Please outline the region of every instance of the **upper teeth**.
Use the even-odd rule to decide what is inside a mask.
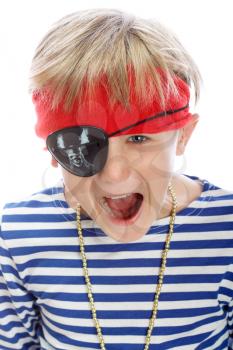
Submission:
[[[128,194],[126,194],[115,196],[108,197],[114,199],[125,198],[131,195],[132,193]]]

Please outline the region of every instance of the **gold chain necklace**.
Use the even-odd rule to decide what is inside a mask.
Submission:
[[[175,220],[177,203],[176,196],[171,184],[169,183],[168,189],[172,198],[172,210],[170,215],[169,232],[167,235],[165,243],[165,247],[162,254],[162,261],[159,273],[158,282],[156,289],[153,305],[151,318],[149,322],[149,326],[146,337],[146,341],[144,350],[148,350],[149,348],[152,331],[154,326],[154,322],[157,314],[158,306],[158,301],[162,286],[163,282],[164,273],[166,265],[167,255],[169,250],[171,237],[173,233],[173,229]],[[96,328],[101,350],[106,350],[106,349],[101,329],[97,316],[92,291],[92,286],[91,284],[87,266],[87,260],[85,252],[84,242],[82,232],[80,213],[81,208],[78,202],[77,209],[77,226],[80,245],[80,249],[82,260],[85,279],[88,292],[88,296],[93,318]]]

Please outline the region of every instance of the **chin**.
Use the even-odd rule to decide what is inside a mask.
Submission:
[[[139,226],[135,225],[131,227],[127,226],[119,226],[114,228],[114,226],[107,226],[106,223],[101,225],[100,221],[99,225],[103,232],[109,237],[118,242],[123,243],[127,243],[136,241],[142,238],[149,231],[144,227],[140,227],[140,229],[139,230]]]
[[[120,237],[111,237],[115,240],[121,243],[128,243],[136,241],[142,238],[146,233],[138,234],[132,233],[134,234],[128,234],[124,235],[119,238]]]

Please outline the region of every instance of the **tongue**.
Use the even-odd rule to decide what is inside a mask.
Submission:
[[[114,199],[105,197],[106,200],[109,206],[112,210],[118,210],[122,211],[126,210],[126,211],[136,204],[137,200],[137,195],[138,194],[134,193],[133,194],[124,198]]]

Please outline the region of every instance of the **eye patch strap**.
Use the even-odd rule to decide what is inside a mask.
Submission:
[[[112,133],[109,135],[108,136],[110,137],[122,132],[123,132],[131,128],[139,125],[149,121],[152,120],[168,115],[170,115],[181,111],[184,110],[189,107],[189,104],[187,104],[187,105],[178,109],[174,110],[172,110],[164,111],[160,113],[155,115],[148,118],[146,118],[128,126],[118,130],[113,133]],[[173,123],[172,121],[171,125]]]

